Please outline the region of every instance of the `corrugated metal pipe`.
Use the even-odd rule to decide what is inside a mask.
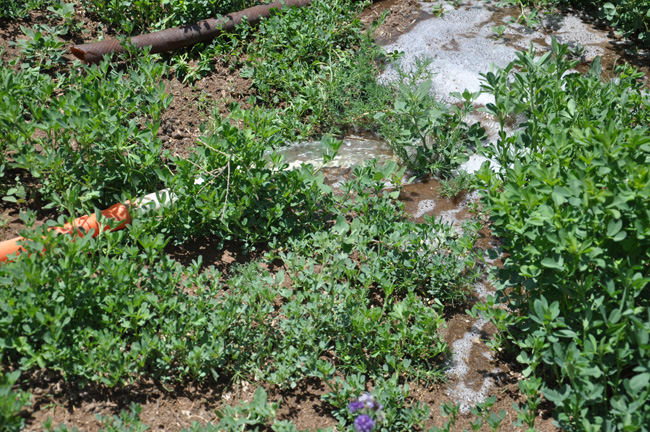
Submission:
[[[310,4],[313,0],[285,0],[273,2],[269,4],[252,7],[241,11],[228,14],[220,18],[207,19],[193,24],[164,30],[152,33],[140,35],[130,38],[130,42],[138,48],[151,46],[151,53],[157,53],[174,50],[211,40],[223,32],[233,31],[235,27],[245,18],[252,24],[256,24],[263,18],[268,18],[273,10],[291,6],[302,7]],[[81,60],[90,63],[99,63],[106,54],[112,53],[116,54],[123,52],[124,48],[117,39],[107,39],[96,43],[79,45],[71,47],[71,52]]]

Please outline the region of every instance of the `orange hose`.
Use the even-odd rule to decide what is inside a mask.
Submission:
[[[121,203],[117,203],[109,208],[101,211],[104,218],[111,219],[116,222],[120,222],[120,224],[112,228],[108,225],[100,226],[95,214],[82,216],[76,219],[71,223],[67,223],[62,227],[55,227],[50,229],[59,234],[77,235],[74,237],[81,237],[92,230],[92,237],[96,237],[100,231],[105,231],[109,230],[113,231],[123,229],[132,221],[127,206]],[[0,263],[5,262],[12,253],[19,253],[25,250],[17,243],[25,239],[22,237],[18,237],[0,242]]]

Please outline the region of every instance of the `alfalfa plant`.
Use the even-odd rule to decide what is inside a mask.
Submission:
[[[502,167],[494,172],[486,163],[476,175],[483,187],[483,204],[491,215],[493,233],[502,239],[503,248],[510,254],[502,269],[495,270],[498,283],[497,299],[511,311],[480,307],[499,327],[504,348],[514,350],[531,387],[526,387],[528,411],[534,408],[537,391],[556,405],[558,421],[563,427],[586,431],[599,427],[608,430],[646,430],[650,420],[650,370],[648,366],[650,323],[650,281],[647,270],[650,222],[646,211],[650,194],[650,140],[648,136],[648,98],[637,79],[639,74],[628,66],[619,67],[617,79],[602,83],[600,62],[594,62],[586,76],[567,72],[575,63],[566,59],[568,47],[553,42],[553,51],[537,58],[533,49],[519,54],[517,60],[506,69],[512,74],[509,86],[489,86],[497,103],[489,109],[504,107],[527,118],[523,129],[487,149],[488,156],[497,159]],[[499,70],[490,82],[500,82],[504,72]],[[531,418],[522,413],[522,420],[530,425]]]

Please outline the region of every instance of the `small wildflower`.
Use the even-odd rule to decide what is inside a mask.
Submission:
[[[354,421],[354,427],[357,432],[368,432],[372,431],[376,423],[385,421],[385,415],[383,412],[383,407],[375,398],[371,393],[364,393],[349,403],[348,408],[349,412],[356,415],[356,419]]]
[[[357,432],[371,432],[374,426],[374,420],[369,416],[365,414],[361,414],[354,422],[354,427]]]
[[[373,409],[375,407],[375,403],[374,398],[371,394],[367,393],[363,393],[358,399],[359,402],[364,404],[365,407],[369,409]]]
[[[363,409],[365,405],[362,402],[358,401],[354,401],[349,404],[348,408],[350,412],[350,413],[354,413],[355,411]]]

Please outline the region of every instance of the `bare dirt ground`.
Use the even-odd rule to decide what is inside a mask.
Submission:
[[[94,431],[101,427],[96,415],[113,416],[137,402],[142,408],[141,420],[153,430],[177,431],[197,423],[218,422],[215,410],[225,404],[234,405],[241,401],[250,401],[257,387],[255,383],[242,382],[234,386],[227,382],[183,383],[170,387],[159,382],[143,381],[116,390],[91,385],[80,388],[76,382],[66,382],[60,375],[42,369],[33,375],[24,389],[32,393],[31,403],[22,413],[27,421],[27,431],[44,430],[43,423],[50,420],[53,425],[63,424],[85,431]],[[497,398],[493,411],[505,410],[507,414],[500,431],[521,430],[513,426],[517,416],[513,406],[524,402],[517,388],[521,375],[510,359],[492,358],[485,343],[495,331],[489,324],[482,327],[472,342],[472,347],[465,361],[470,371],[461,378],[451,376],[448,382],[433,384],[411,383],[411,401],[421,401],[433,407],[431,419],[427,427],[443,425],[445,419],[439,415],[438,407],[444,402],[458,402],[449,390],[458,387],[460,379],[468,387],[478,391],[488,377],[494,383],[487,393]],[[189,86],[173,79],[165,81],[166,89],[175,99],[163,116],[160,135],[166,148],[179,155],[187,154],[198,134],[198,127],[210,115],[201,100],[219,101],[218,108],[222,115],[230,102],[244,103],[252,93],[250,82],[218,63],[213,74]],[[325,383],[315,379],[304,381],[295,389],[265,386],[272,401],[282,400],[277,418],[293,421],[298,429],[312,430],[335,425],[331,407],[320,399],[328,391]],[[389,43],[420,20],[428,18],[415,0],[384,0],[373,3],[360,17],[368,25],[385,10],[390,10],[389,18],[377,29],[376,38],[381,43]],[[205,238],[186,244],[176,255],[179,260],[202,253],[207,263],[226,270],[234,263],[248,261],[251,257],[240,254],[235,244],[224,250],[212,250]],[[440,204],[428,215],[456,209],[460,201],[441,198],[436,182],[425,182],[405,189],[402,197],[410,214],[417,212],[417,203],[425,199],[435,200]],[[472,297],[466,304],[459,305],[447,316],[448,324],[443,337],[450,345],[463,338],[476,323],[465,311],[479,298]],[[13,58],[17,51],[9,42],[21,37],[20,25],[30,26],[47,18],[44,13],[34,13],[20,22],[0,22],[0,44],[6,49],[2,56],[3,61]],[[8,220],[0,234],[0,240],[15,236],[24,225],[18,217],[20,206],[2,202],[0,206],[0,215]],[[542,431],[554,431],[549,406],[539,411],[536,427]],[[462,414],[454,430],[471,429],[472,416]],[[477,247],[484,248],[496,242],[485,227]],[[87,17],[82,17],[88,30],[87,38],[91,40],[100,26]],[[35,196],[22,205],[34,209],[41,209],[40,199]],[[53,212],[40,212],[38,216],[39,223],[54,216]],[[469,216],[467,210],[456,213],[457,219]]]

